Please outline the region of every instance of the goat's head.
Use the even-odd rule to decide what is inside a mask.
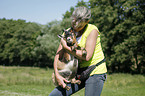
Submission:
[[[73,46],[76,42],[76,36],[74,32],[73,32],[71,28],[68,30],[64,30],[64,36],[60,35],[57,36],[61,38],[62,38],[66,41],[68,46]]]

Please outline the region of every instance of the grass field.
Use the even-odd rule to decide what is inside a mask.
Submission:
[[[50,68],[45,69],[33,67],[6,67],[0,66],[0,96],[48,96],[49,94],[55,87],[52,82],[51,77],[51,75],[53,71],[53,69],[48,69]],[[145,76],[141,75],[122,74],[121,73],[119,74],[114,74],[110,75],[108,74],[107,80],[105,83],[101,96],[145,96]],[[84,89],[74,94],[73,96],[84,96]]]

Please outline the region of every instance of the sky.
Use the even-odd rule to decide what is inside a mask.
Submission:
[[[0,19],[4,18],[9,19],[17,20],[19,19],[26,20],[26,22],[35,22],[41,24],[46,24],[52,21],[57,20],[61,20],[66,11],[69,11],[70,8],[75,6],[78,2],[82,0],[0,0]],[[87,2],[90,0],[85,0],[83,1]]]

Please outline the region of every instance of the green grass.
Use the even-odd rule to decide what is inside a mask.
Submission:
[[[50,68],[45,69],[33,67],[6,67],[0,66],[0,96],[48,96],[49,94],[55,87],[52,82],[51,77],[51,75],[53,71],[53,69],[48,69]],[[122,74],[111,74],[113,75],[108,75],[107,80],[104,85],[104,87],[101,96],[145,96],[145,76],[141,75]],[[73,96],[84,96],[84,89],[82,89],[82,90],[74,94]]]
[[[145,96],[145,76],[141,75],[137,75],[123,74],[115,74],[111,75],[108,75],[108,79],[106,83],[105,84],[102,94],[102,96]]]

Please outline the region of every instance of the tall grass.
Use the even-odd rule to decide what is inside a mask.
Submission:
[[[34,95],[47,96],[50,90],[54,88],[54,85],[52,84],[51,75],[53,71],[53,70],[48,68],[48,69],[35,68],[27,67],[2,67],[1,65],[0,70],[0,96],[12,96],[10,95],[17,96],[27,96],[25,95],[32,96]],[[9,93],[11,94],[8,94]]]
[[[108,79],[104,86],[103,93],[102,91],[102,96],[145,96],[145,76],[141,75],[137,75],[125,74],[111,74],[113,75],[108,75]]]
[[[48,69],[50,68],[45,69],[33,67],[6,67],[0,66],[0,96],[48,96],[49,94],[55,87],[52,82],[51,73],[52,75],[53,69]],[[145,90],[144,92],[145,86],[145,76],[141,75],[122,74],[111,74],[113,75],[108,75],[107,81],[105,82],[103,90],[101,96],[145,96]],[[74,94],[73,96],[84,96],[84,89],[82,89],[82,90]]]

